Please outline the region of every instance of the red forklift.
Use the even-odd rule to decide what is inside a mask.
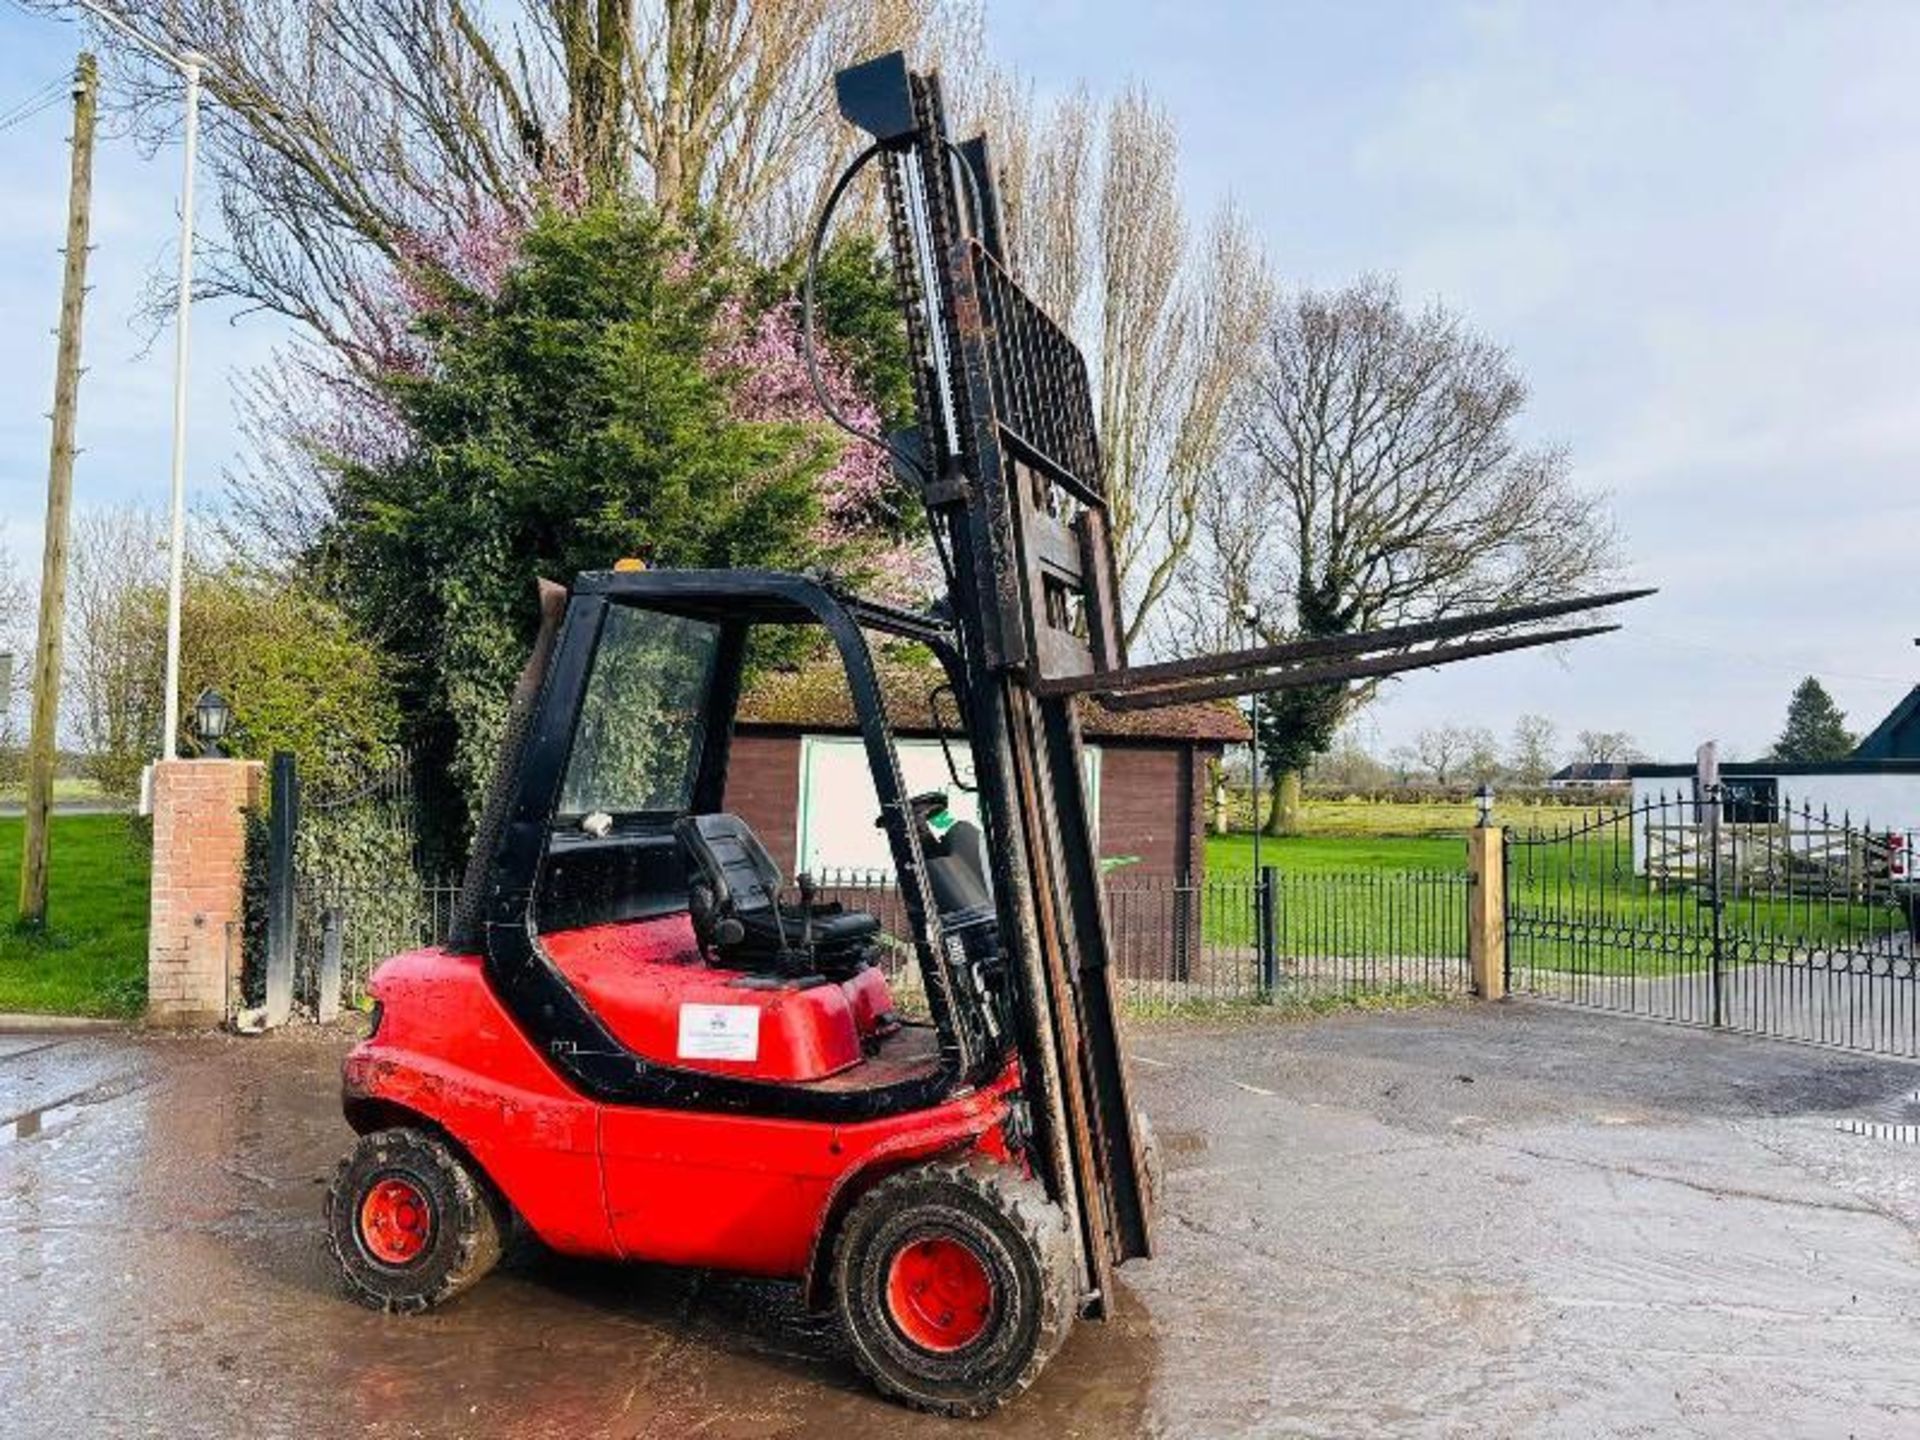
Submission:
[[[1376,676],[1598,632],[1524,627],[1622,599],[1625,593],[1163,664],[1128,666],[1121,642],[1099,450],[1082,354],[1007,272],[987,145],[949,140],[936,76],[912,73],[896,53],[841,73],[840,111],[872,138],[828,199],[811,253],[857,173],[878,165],[915,374],[918,426],[881,443],[924,502],[947,593],[923,613],[859,598],[818,575],[619,567],[542,589],[539,637],[519,685],[449,940],[386,960],[373,979],[373,1029],[344,1062],[344,1115],[360,1137],[327,1192],[328,1239],[353,1296],[384,1311],[420,1311],[454,1297],[489,1271],[513,1225],[564,1254],[710,1268],[797,1281],[809,1305],[836,1311],[856,1363],[884,1394],[955,1417],[987,1414],[1030,1384],[1077,1320],[1111,1312],[1114,1267],[1149,1253],[1158,1174],[1150,1128],[1131,1100],[1117,1025],[1100,867],[1082,777],[1079,697],[1126,709]],[[790,888],[756,835],[724,807],[730,747],[747,658],[800,626],[826,638],[852,696],[905,917],[901,935],[925,988],[925,1015],[908,1018],[889,987],[877,917],[822,898],[805,874]],[[980,823],[947,823],[948,793],[907,793],[872,652],[903,642],[931,652],[953,717],[952,780],[976,789]]]

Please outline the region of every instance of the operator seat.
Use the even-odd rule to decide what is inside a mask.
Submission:
[[[802,905],[781,902],[782,876],[776,864],[748,825],[735,814],[685,815],[673,829],[690,865],[689,909],[700,945],[730,967],[751,973],[786,976],[851,974],[870,961],[880,921],[868,912],[847,910],[836,902],[812,902],[810,882],[802,876]]]

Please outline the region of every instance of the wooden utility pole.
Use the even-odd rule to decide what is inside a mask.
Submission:
[[[49,825],[56,760],[59,683],[62,664],[70,502],[75,451],[74,437],[90,225],[92,167],[97,103],[97,65],[92,53],[81,53],[76,70],[68,221],[59,330],[37,643],[31,686],[31,724],[27,759],[25,825],[18,915],[21,925],[43,926],[46,918],[49,865]]]

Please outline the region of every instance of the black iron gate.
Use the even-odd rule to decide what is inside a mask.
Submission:
[[[1506,850],[1508,987],[1513,992],[1679,1022],[1883,1053],[1920,1056],[1913,887],[1905,872],[1905,837],[1777,795],[1728,786],[1693,795],[1660,796],[1615,810],[1586,813],[1564,824],[1508,832]]]
[[[273,820],[270,826],[266,934],[267,1024],[283,1023],[291,1005],[325,1020],[340,1006],[361,1002],[370,972],[388,954],[444,939],[458,886],[427,875],[420,861],[410,763],[401,755],[348,783],[324,789],[303,787],[291,755],[279,754],[273,763]]]

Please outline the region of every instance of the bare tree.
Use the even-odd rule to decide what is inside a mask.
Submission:
[[[1644,757],[1631,733],[1620,731],[1582,730],[1577,734],[1573,759],[1578,763],[1608,764],[1634,762]]]
[[[1423,768],[1421,759],[1413,746],[1404,744],[1394,747],[1388,757],[1396,785],[1404,786],[1410,784],[1414,778]]]
[[[1390,282],[1369,278],[1336,293],[1302,292],[1274,307],[1239,408],[1240,466],[1230,481],[1206,489],[1187,609],[1204,614],[1238,614],[1257,606],[1262,641],[1319,637],[1568,595],[1603,576],[1613,565],[1614,529],[1603,499],[1575,484],[1562,450],[1524,447],[1514,432],[1527,392],[1509,357],[1438,305],[1410,314]],[[1277,695],[1268,747],[1279,799],[1297,780],[1302,758],[1325,749],[1338,725],[1377,691],[1365,684]]]
[[[978,9],[970,0],[525,0],[506,6],[470,0],[371,0],[317,5],[301,0],[100,0],[134,29],[209,57],[203,155],[220,201],[222,241],[207,244],[200,289],[285,315],[336,347],[359,355],[392,344],[381,275],[446,261],[452,247],[496,235],[541,194],[587,197],[640,187],[674,212],[702,203],[775,259],[789,252],[832,163],[853,141],[832,111],[832,68],[884,48],[912,47],[924,62],[947,52],[963,61],[977,49]],[[179,77],[110,30],[101,30],[133,123],[150,141],[165,137],[177,122]],[[38,0],[47,9],[72,11],[70,0]]]
[[[323,543],[334,512],[332,467],[342,460],[376,465],[396,455],[403,435],[400,419],[380,387],[309,340],[282,345],[273,362],[235,380],[233,402],[246,448],[240,462],[227,473],[227,505],[204,526],[233,560],[248,568],[287,572],[296,564],[324,558]],[[387,416],[388,424],[368,423]]]
[[[1312,765],[1312,779],[1316,785],[1352,792],[1376,791],[1385,788],[1395,780],[1394,769],[1374,755],[1354,734],[1346,733]]]
[[[1041,113],[1017,84],[999,76],[986,87],[979,111],[999,158],[1014,268],[1039,302],[1074,333],[1088,355],[1111,504],[1113,536],[1129,645],[1146,639],[1194,543],[1206,494],[1232,429],[1232,397],[1270,301],[1265,263],[1241,216],[1230,206],[1221,207],[1195,242],[1180,193],[1178,135],[1168,114],[1135,87],[1102,109],[1080,90]]]
[[[165,527],[155,515],[131,506],[81,512],[75,519],[68,597],[65,688],[72,701],[72,731],[87,753],[90,774],[110,794],[130,794],[159,736],[162,710],[162,620],[153,600],[164,592]]]
[[[1526,786],[1543,785],[1554,769],[1557,746],[1557,728],[1552,720],[1543,715],[1528,713],[1517,717],[1507,749],[1507,766],[1515,781]]]
[[[662,210],[681,211],[697,204],[711,207],[734,223],[762,254],[778,257],[799,247],[820,202],[860,138],[837,118],[831,81],[837,68],[892,49],[908,50],[919,67],[956,66],[955,83],[964,87],[967,66],[981,48],[982,12],[975,0],[716,0],[659,0],[631,6],[633,34],[626,79],[639,163]],[[570,0],[562,8],[588,10],[587,0]]]
[[[544,172],[556,177],[578,166],[564,135],[565,98],[540,47],[516,44],[516,27],[502,27],[463,0],[360,0],[353,4],[312,5],[292,0],[102,0],[103,6],[140,32],[208,56],[202,150],[222,222],[203,242],[200,289],[288,316],[336,345],[355,349],[378,344],[382,321],[373,276],[424,254],[444,237],[472,230],[527,204]],[[158,142],[178,124],[179,76],[104,27],[98,39],[116,61],[116,84],[139,134]]]
[[[1490,784],[1498,777],[1501,767],[1500,748],[1491,730],[1481,726],[1469,726],[1462,729],[1464,748],[1457,770],[1457,779],[1472,785]]]
[[[1472,738],[1463,727],[1448,724],[1421,729],[1413,739],[1413,752],[1422,768],[1442,787],[1453,783],[1470,750]]]
[[[21,583],[10,547],[6,544],[4,524],[0,522],[0,666],[8,667],[0,676],[0,784],[11,787],[20,783],[24,774],[24,717],[27,698],[24,692],[32,669],[25,659],[32,639],[28,623],[29,609],[26,587]]]
[[[21,581],[13,553],[6,541],[4,521],[0,521],[0,650],[22,653],[29,638],[25,633],[31,610],[25,585]]]

